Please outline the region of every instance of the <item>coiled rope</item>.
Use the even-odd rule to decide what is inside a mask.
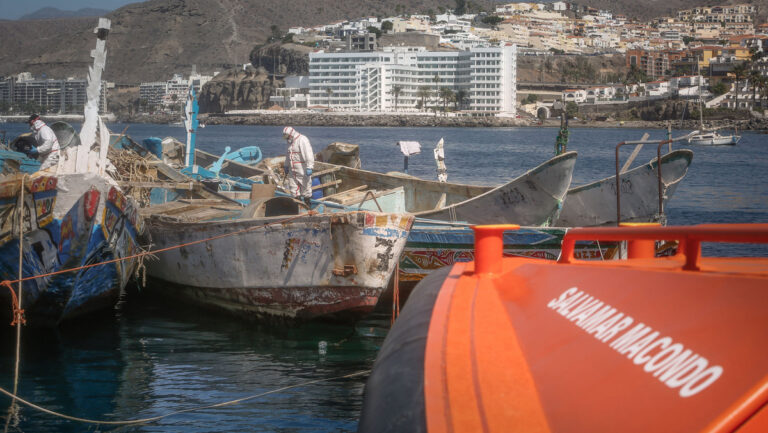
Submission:
[[[162,415],[132,420],[113,421],[97,420],[72,416],[47,409],[26,400],[0,387],[0,392],[25,405],[38,411],[64,419],[84,423],[106,425],[127,425],[149,423],[176,415],[202,410],[230,406],[271,394],[291,389],[328,381],[343,379],[369,374],[371,370],[364,370],[357,372],[331,378],[317,379],[293,385],[282,387],[258,394],[214,404],[179,410]]]

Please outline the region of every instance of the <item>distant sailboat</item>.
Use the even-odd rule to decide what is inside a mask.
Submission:
[[[714,129],[706,130],[703,123],[703,108],[701,103],[702,99],[701,92],[701,81],[699,84],[699,111],[700,123],[699,130],[694,132],[688,139],[688,144],[699,145],[733,145],[737,144],[741,137],[738,135],[721,135]]]

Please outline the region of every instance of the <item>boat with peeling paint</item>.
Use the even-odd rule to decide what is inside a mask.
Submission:
[[[402,174],[385,174],[324,163],[316,161],[313,176],[320,179],[320,184],[312,189],[323,189],[323,198],[317,200],[354,205],[372,194],[402,189],[404,201],[394,210],[382,206],[383,211],[405,211],[417,217],[445,221],[462,221],[474,224],[492,224],[513,222],[528,226],[549,226],[559,215],[563,200],[570,185],[577,154],[571,151],[552,158],[503,185],[493,187],[440,182],[422,179]],[[262,161],[275,173],[279,171],[284,157]]]
[[[502,233],[513,226],[475,226],[476,260],[439,271],[422,281],[388,334],[367,381],[358,429],[359,433],[392,432],[768,432],[768,366],[764,342],[768,337],[768,257],[701,257],[703,242],[768,243],[768,224],[713,224],[687,227],[623,227],[577,228],[566,233],[559,262],[503,256]],[[582,240],[627,242],[628,259],[602,262],[575,260],[574,245]],[[654,243],[662,240],[684,243],[677,255],[654,259]]]
[[[662,206],[669,199],[685,176],[693,158],[693,151],[686,149],[679,149],[661,156],[661,191],[660,193],[656,158],[644,164],[621,174],[620,178],[621,218],[621,222],[663,222],[659,207],[659,193],[662,198]],[[556,218],[553,225],[559,227],[585,227],[617,224],[617,198],[616,179],[614,176],[569,189],[558,218]]]
[[[30,326],[56,326],[62,322],[114,307],[137,266],[138,260],[132,256],[140,251],[144,227],[135,201],[123,193],[108,171],[112,167],[107,158],[110,133],[98,113],[102,72],[106,55],[105,40],[111,25],[109,20],[101,18],[96,29],[98,40],[92,53],[94,64],[88,76],[87,101],[83,125],[79,134],[65,122],[57,122],[51,126],[59,140],[61,156],[57,167],[27,175],[22,174],[30,164],[21,153],[11,152],[19,162],[12,167],[20,173],[4,177],[0,183],[0,232],[0,278],[11,281],[19,278],[19,250],[22,249],[21,276],[25,278],[117,260],[106,264],[24,281],[22,285],[21,303]],[[0,297],[6,305],[11,305],[13,297],[18,297],[18,287],[14,285],[14,295],[5,290],[0,291]],[[19,229],[19,215],[24,215],[23,234]],[[7,314],[12,308],[0,308],[0,314]],[[2,172],[12,166],[6,160]],[[25,199],[20,207],[22,191]]]
[[[181,245],[187,246],[157,253],[158,260],[147,263],[148,276],[159,283],[152,285],[163,294],[249,319],[304,319],[327,318],[355,320],[372,311],[394,272],[413,222],[411,215],[370,212],[300,213],[299,202],[287,197],[275,197],[254,202],[244,209],[230,202],[206,200],[182,200],[151,206],[142,210],[156,250]]]

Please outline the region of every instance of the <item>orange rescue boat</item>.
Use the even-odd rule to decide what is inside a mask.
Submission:
[[[701,258],[701,242],[768,242],[768,224],[733,224],[684,227],[636,227],[573,229],[566,234],[559,262],[516,257],[502,257],[502,232],[515,226],[475,226],[476,262],[458,264],[430,275],[418,285],[384,343],[366,387],[362,415],[357,429],[362,432],[692,432],[768,432],[768,258]],[[628,259],[599,262],[573,259],[575,241],[628,241]],[[680,241],[679,253],[673,257],[653,258],[654,241]]]

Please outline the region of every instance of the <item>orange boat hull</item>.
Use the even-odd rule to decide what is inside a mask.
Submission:
[[[768,415],[763,408],[768,400],[768,279],[768,259],[722,259],[697,257],[701,240],[768,241],[768,224],[673,228],[576,229],[566,238],[560,263],[523,258],[489,257],[479,245],[476,262],[455,265],[449,272],[426,279],[417,288],[384,346],[367,385],[360,431],[387,431],[376,426],[400,415],[397,431],[416,431],[422,427],[431,432],[497,431],[501,432],[696,431],[768,431]],[[568,245],[581,238],[612,240],[619,235],[632,239],[680,240],[687,256],[602,262],[581,262],[568,258]],[[402,364],[409,359],[411,364],[412,373]],[[633,242],[644,248],[649,243]]]

